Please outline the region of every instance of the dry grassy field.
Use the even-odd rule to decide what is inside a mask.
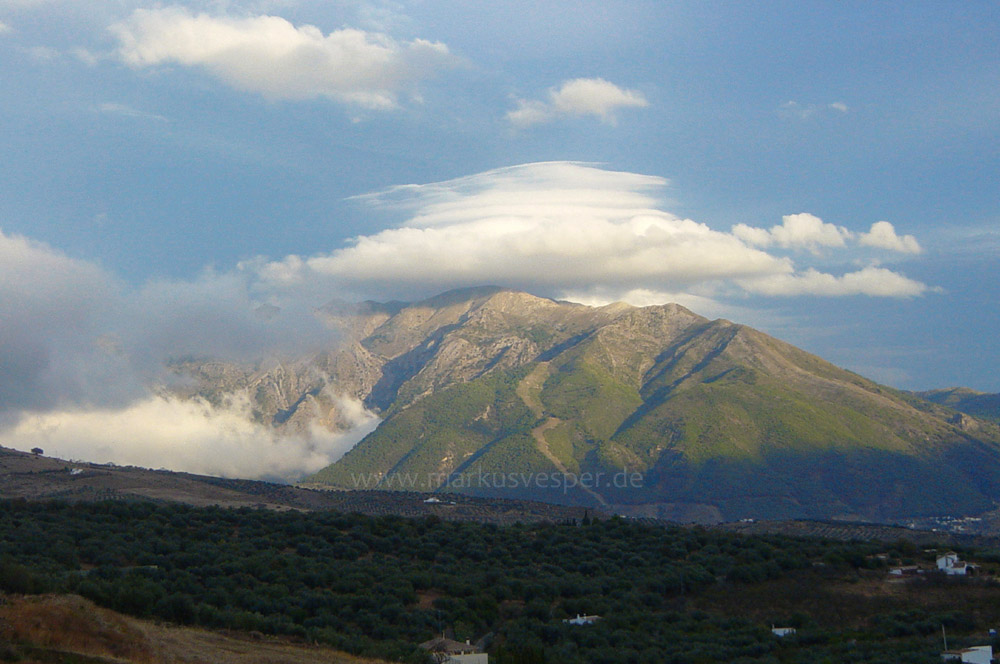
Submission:
[[[78,596],[44,595],[40,596],[7,596],[0,608],[0,645],[25,657],[20,662],[52,662],[77,661],[141,664],[378,664],[378,660],[364,659],[319,646],[255,634],[225,633],[166,625],[132,618],[101,608]]]

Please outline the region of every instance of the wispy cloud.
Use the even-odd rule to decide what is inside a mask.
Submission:
[[[136,10],[128,19],[110,27],[119,42],[118,56],[131,67],[140,68],[174,63],[203,69],[233,88],[263,95],[268,98],[300,100],[323,97],[364,109],[391,109],[397,107],[400,93],[414,90],[417,83],[456,62],[445,44],[422,39],[400,42],[384,34],[346,28],[325,34],[314,25],[295,25],[280,16],[229,17],[194,14],[182,7]]]
[[[42,63],[50,63],[61,59],[63,55],[60,50],[47,46],[34,46],[23,49],[33,60]]]
[[[616,123],[616,111],[625,108],[641,108],[649,105],[642,92],[621,88],[610,82],[600,78],[578,78],[563,82],[560,87],[549,90],[546,98],[542,100],[517,99],[517,107],[506,114],[507,120],[516,126],[523,127],[552,121],[561,117],[590,115],[598,118],[603,122],[611,124]]]
[[[96,109],[99,113],[136,119],[157,121],[158,122],[169,122],[169,119],[164,116],[157,114],[139,110],[125,104],[113,102],[105,102],[96,106]]]
[[[740,285],[748,292],[771,296],[797,296],[806,295],[830,297],[861,295],[876,297],[914,297],[922,295],[929,290],[928,286],[885,268],[870,266],[861,270],[837,276],[810,268],[801,273],[771,275],[766,277],[740,281]]]
[[[780,116],[786,119],[805,120],[826,114],[843,114],[848,113],[850,109],[848,105],[842,101],[838,101],[826,104],[803,104],[794,100],[788,100],[780,105],[777,111]]]
[[[6,23],[0,20],[0,35],[8,34],[13,32],[13,28]]]

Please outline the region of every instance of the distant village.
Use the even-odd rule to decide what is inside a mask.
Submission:
[[[922,552],[927,559],[934,555],[934,563],[913,564],[890,566],[887,572],[887,582],[897,583],[920,579],[960,577],[983,577],[988,575],[981,565],[961,559],[960,553],[953,551],[940,552],[933,549],[927,549]],[[462,641],[443,635],[421,644],[421,648],[429,652],[435,661],[441,664],[489,664],[489,657],[486,651],[492,638],[490,633],[474,642],[470,640]],[[948,649],[947,636],[942,627],[942,642],[941,661],[968,664],[995,664],[992,644],[987,644]],[[603,616],[578,614],[574,617],[563,619],[562,624],[583,628],[601,621]],[[793,626],[771,624],[770,629],[773,636],[778,639],[794,637],[799,630]],[[990,630],[989,641],[997,637],[996,630]],[[887,554],[880,554],[880,558],[888,562]]]

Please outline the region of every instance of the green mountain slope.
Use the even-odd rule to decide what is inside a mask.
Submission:
[[[978,418],[989,419],[995,421],[1000,421],[1000,394],[986,393],[967,388],[957,387],[955,388],[942,389],[920,392],[916,393],[919,397],[954,409],[958,411]]]
[[[437,490],[599,505],[638,515],[741,517],[838,516],[884,520],[923,514],[967,514],[989,510],[1000,493],[1000,427],[968,417],[956,420],[951,410],[877,384],[755,330],[723,320],[710,321],[676,305],[636,308],[619,304],[595,309],[497,289],[453,292],[400,310],[359,342],[369,356],[385,361],[366,403],[384,413],[384,422],[342,459],[307,481],[333,487]]]

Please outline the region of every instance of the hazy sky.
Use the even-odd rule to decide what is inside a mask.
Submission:
[[[10,421],[59,409],[115,408],[152,392],[163,357],[206,350],[230,358],[303,348],[326,340],[308,311],[329,298],[416,298],[454,287],[494,283],[581,301],[681,302],[701,314],[748,323],[879,381],[912,390],[959,385],[1000,392],[1000,197],[1000,5],[994,2],[512,2],[216,1],[155,4],[128,0],[0,0],[0,411]],[[265,301],[282,307],[283,322],[262,330],[251,310]]]

